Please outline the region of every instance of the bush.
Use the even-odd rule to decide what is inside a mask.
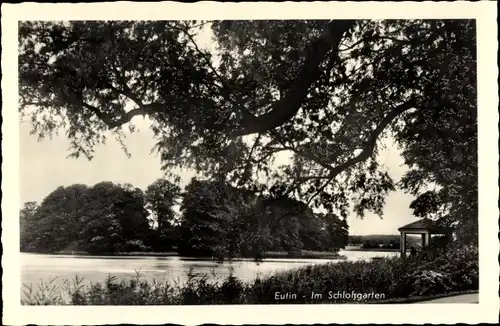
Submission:
[[[415,257],[411,257],[400,261],[398,269],[401,276],[399,280],[394,283],[392,296],[410,296],[414,295],[428,286],[428,291],[435,293],[446,293],[454,291],[465,291],[478,289],[479,280],[478,279],[478,252],[476,247],[463,246],[459,244],[452,244],[448,249],[436,247],[423,248]]]
[[[406,276],[398,281],[393,288],[391,296],[395,297],[399,297],[422,296],[452,292],[456,285],[452,282],[449,274],[448,273],[425,270],[423,271],[417,271]]]

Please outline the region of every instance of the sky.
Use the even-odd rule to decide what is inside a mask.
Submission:
[[[66,186],[77,183],[91,185],[104,181],[109,181],[122,184],[129,183],[144,190],[150,184],[164,175],[161,170],[160,158],[150,153],[151,149],[154,145],[153,133],[149,130],[147,118],[137,117],[131,121],[139,129],[135,133],[129,134],[125,140],[125,144],[132,157],[128,158],[118,143],[110,137],[108,143],[97,147],[94,159],[90,161],[83,157],[77,159],[67,158],[69,143],[63,133],[50,139],[38,141],[36,136],[31,136],[29,132],[31,127],[28,123],[20,123],[20,191],[21,205],[28,201],[40,201],[59,186]],[[409,206],[414,197],[400,192],[393,192],[387,198],[383,218],[369,213],[362,220],[354,216],[348,218],[348,223],[350,227],[350,234],[358,235],[367,234],[398,234],[398,228],[417,219],[413,216]],[[388,141],[386,150],[379,155],[379,162],[387,166],[390,174],[395,180],[399,179],[405,170],[402,159],[394,144]],[[204,28],[196,38],[198,46],[214,51],[215,47],[211,39],[211,32],[210,28]],[[186,184],[196,174],[193,170],[178,171],[181,178],[181,184]]]

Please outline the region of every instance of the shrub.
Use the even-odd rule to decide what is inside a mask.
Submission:
[[[456,285],[452,282],[449,274],[442,272],[438,272],[430,270],[425,270],[423,271],[417,271],[406,275],[395,284],[391,292],[391,297],[398,297],[421,296],[429,295],[452,292]]]
[[[459,244],[452,244],[448,249],[439,247],[433,247],[422,249],[416,256],[401,260],[395,267],[400,276],[399,280],[394,282],[391,295],[394,296],[410,296],[414,295],[428,286],[428,291],[435,293],[445,293],[455,291],[462,291],[478,289],[478,255],[477,248],[473,247],[462,246]]]

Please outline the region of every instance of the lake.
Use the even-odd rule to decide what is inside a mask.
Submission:
[[[140,271],[143,279],[155,279],[161,281],[177,282],[182,283],[187,280],[187,274],[190,269],[195,273],[207,274],[212,278],[218,279],[227,276],[231,267],[235,276],[244,281],[252,281],[258,276],[265,276],[277,271],[288,270],[311,264],[321,264],[343,260],[338,259],[288,259],[284,258],[272,259],[265,259],[260,263],[249,261],[238,261],[219,263],[215,261],[174,256],[168,257],[120,256],[89,256],[55,255],[21,253],[21,282],[25,284],[33,284],[34,288],[38,287],[40,280],[48,281],[53,278],[62,279],[74,279],[76,274],[84,278],[85,282],[100,282],[106,279],[109,274],[113,275],[120,279],[128,279],[136,275],[136,271]],[[340,251],[340,254],[346,256],[348,260],[370,259],[374,257],[385,257],[398,255],[398,252],[352,251]]]

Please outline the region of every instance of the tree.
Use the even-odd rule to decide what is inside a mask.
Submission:
[[[151,232],[147,219],[148,213],[145,208],[144,194],[141,190],[130,185],[117,185],[110,182],[102,182],[90,187],[79,184],[59,187],[44,198],[40,205],[34,202],[27,202],[20,212],[21,250],[28,251],[52,253],[70,248],[82,250],[91,253],[108,253],[118,251],[143,251],[148,249],[144,242],[147,242]]]
[[[141,190],[130,186],[125,186],[117,185],[111,182],[100,182],[87,191],[82,208],[83,215],[78,237],[81,247],[85,250],[92,253],[110,253],[120,251],[143,250],[148,249],[143,246],[142,241],[149,232],[149,226],[147,218],[148,214],[144,206],[145,204],[143,194]]]
[[[329,213],[327,214],[321,214],[320,216],[324,222],[324,229],[326,232],[325,250],[336,251],[344,248],[348,243],[348,225],[346,219],[341,219],[333,214]]]
[[[181,255],[194,256],[202,256],[215,257],[223,259],[230,253],[228,249],[229,243],[228,238],[235,220],[237,219],[235,208],[227,198],[224,185],[214,182],[192,179],[190,183],[186,186],[181,205],[181,210],[182,214],[180,224],[181,235],[178,247],[178,250]]]
[[[33,238],[36,231],[36,213],[39,207],[38,202],[30,201],[25,203],[20,211],[20,251],[29,251],[34,249],[31,242]]]
[[[158,179],[150,185],[149,185],[145,193],[147,203],[146,208],[150,210],[154,218],[154,223],[157,227],[158,231],[161,233],[167,232],[174,225],[175,213],[173,208],[180,194],[180,187],[165,179]]]
[[[321,215],[316,214],[302,202],[292,198],[280,195],[279,191],[275,191],[272,196],[257,196],[250,191],[240,189],[224,183],[193,179],[187,187],[183,197],[181,208],[182,215],[180,223],[181,235],[179,246],[179,253],[185,255],[210,256],[222,259],[240,256],[260,259],[266,251],[280,251],[295,252],[303,250],[324,250],[335,251],[346,246],[348,230],[347,223],[331,214]]]
[[[83,154],[91,159],[95,145],[105,140],[102,133],[110,130],[121,140],[126,123],[133,130],[132,117],[148,115],[157,141],[157,147],[166,171],[174,167],[193,168],[210,176],[265,193],[275,184],[286,184],[286,192],[316,208],[323,208],[345,218],[352,209],[362,217],[367,209],[381,215],[386,195],[398,186],[418,197],[414,205],[417,214],[439,214],[446,225],[455,224],[461,238],[468,242],[477,240],[477,157],[475,23],[470,20],[331,20],[317,21],[221,21],[211,22],[173,21],[33,22],[20,23],[19,75],[21,112],[31,116],[35,133],[43,137],[67,125],[66,134],[72,143],[74,157]],[[380,140],[391,136],[402,149],[405,162],[411,169],[398,184],[375,159],[382,145]],[[200,45],[195,35],[200,28],[212,30],[218,50],[214,53]],[[284,152],[292,153],[292,162],[277,171],[270,171],[276,155]],[[435,203],[427,206],[418,204],[432,197],[424,194],[430,185],[435,185]],[[267,174],[266,182],[260,182],[262,173]]]
[[[180,188],[176,185],[165,179],[158,179],[147,187],[145,194],[146,207],[151,213],[153,225],[153,229],[147,241],[158,251],[172,250],[179,240],[179,229],[176,224],[176,214],[173,208],[177,203],[177,201],[180,195]]]
[[[82,213],[81,208],[83,203],[83,199],[88,189],[86,185],[77,184],[66,187],[59,187],[44,198],[38,208],[32,204],[27,203],[21,214],[21,223],[30,216],[30,220],[27,234],[22,235],[23,237],[29,235],[30,239],[26,239],[25,246],[30,250],[38,252],[53,252],[63,250],[78,238],[78,231],[81,225]]]
[[[266,217],[270,222],[269,224],[270,232],[273,236],[272,243],[273,250],[297,251],[303,248],[303,244],[301,234],[301,220],[304,215],[311,212],[305,210],[304,204],[287,197],[278,196],[274,196],[265,201],[264,204],[266,208]]]
[[[148,213],[146,209],[146,201],[144,192],[140,189],[128,184],[121,186],[118,196],[114,202],[112,208],[117,217],[122,228],[122,235],[127,241],[134,240],[138,240],[143,241],[148,234],[149,236],[150,227],[147,219]]]

